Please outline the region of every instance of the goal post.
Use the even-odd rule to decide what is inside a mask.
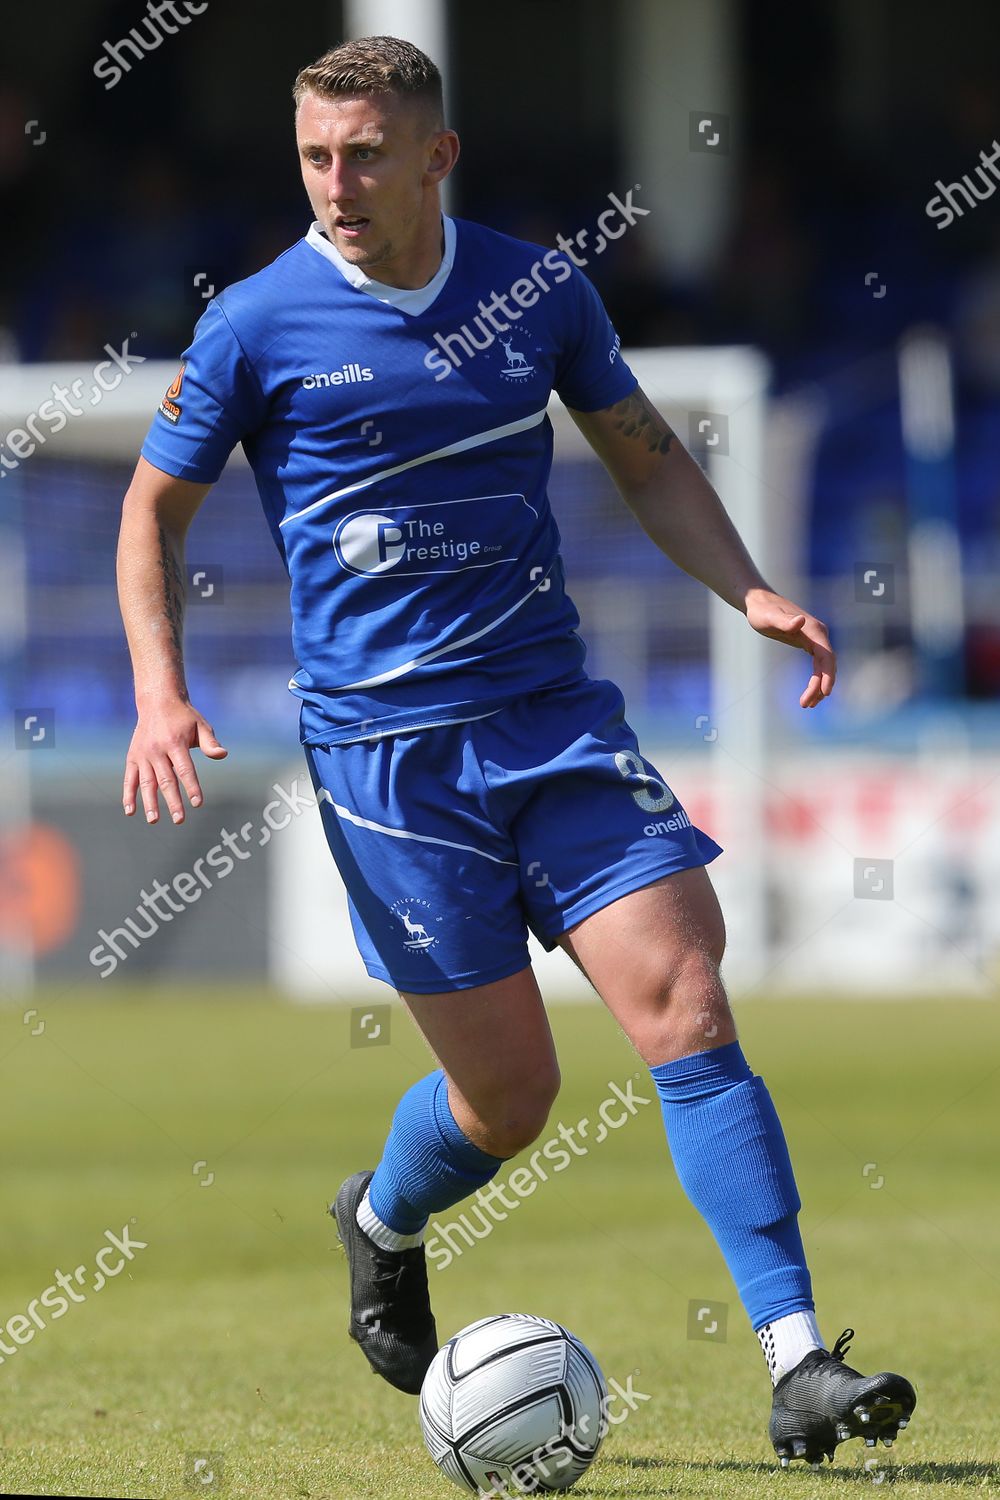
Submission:
[[[716,824],[711,831],[727,852],[711,869],[724,907],[728,933],[725,972],[730,983],[744,988],[757,983],[768,970],[768,889],[764,791],[768,767],[769,682],[768,642],[748,627],[744,616],[713,594],[709,598],[710,701],[704,706],[705,721],[684,726],[699,753],[708,750]],[[646,394],[703,466],[760,571],[769,577],[769,541],[765,513],[763,472],[770,365],[763,353],[749,347],[727,347],[636,350],[624,355]],[[557,396],[549,409],[556,436],[556,457],[590,450]],[[661,758],[655,726],[642,751],[653,762]],[[662,724],[664,741],[678,740],[675,727]],[[672,752],[663,751],[664,768],[669,775]],[[682,802],[684,762],[680,768]]]

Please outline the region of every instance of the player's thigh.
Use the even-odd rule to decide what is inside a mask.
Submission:
[[[346,886],[354,934],[369,974],[396,987],[448,1075],[453,1112],[472,1139],[497,1155],[514,1154],[538,1132],[558,1089],[559,1077],[551,1034],[528,957],[526,919],[520,894],[518,857],[506,830],[493,819],[474,757],[468,754],[462,725],[418,735],[403,735],[326,751],[310,747],[307,756],[328,842]]]
[[[661,972],[668,941],[676,950],[693,939],[721,941],[721,917],[703,866],[721,853],[720,846],[693,823],[661,772],[642,755],[636,736],[624,716],[623,696],[612,682],[588,680],[531,702],[530,744],[541,744],[546,756],[531,772],[534,791],[512,819],[513,836],[520,857],[522,898],[532,928],[546,948],[553,948],[568,931],[601,930],[619,941],[632,978],[646,961],[651,973]],[[650,938],[646,917],[655,912],[657,954],[648,956]],[[629,903],[624,899],[655,886],[670,893]],[[590,917],[601,918],[592,928],[582,926]],[[605,965],[609,987],[614,973]]]
[[[355,939],[369,974],[406,993],[430,995],[470,990],[519,973],[528,965],[527,928],[520,896],[518,859],[508,834],[493,822],[474,759],[466,753],[462,725],[332,748],[308,747],[306,753],[327,840],[345,885]]]
[[[667,1052],[691,1050],[688,1039],[702,1035],[706,1046],[733,1039],[735,1031],[718,968],[725,946],[724,918],[714,889],[705,867],[693,867],[666,876],[622,896],[570,927],[559,942],[580,966],[646,1061],[663,1061]],[[679,1048],[668,1045],[670,1036],[684,1039]]]
[[[478,1144],[487,1131],[495,1155],[512,1154],[534,1139],[544,1124],[560,1083],[555,1045],[534,972],[530,966],[506,978],[474,988],[432,995],[401,992],[401,997],[449,1079],[449,1101],[458,1124]]]

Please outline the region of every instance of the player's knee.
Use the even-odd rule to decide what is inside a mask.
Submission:
[[[692,936],[688,946],[706,956],[714,965],[716,969],[721,965],[726,946],[726,931],[724,917],[719,903],[716,899],[707,910],[701,914],[696,931]]]
[[[667,954],[652,955],[643,986],[643,1001],[629,1033],[634,1044],[645,1058],[660,1061],[665,1057],[689,1050],[703,1037],[703,1045],[712,1045],[714,1040],[735,1030],[719,966],[723,944],[707,944],[699,942],[678,948]]]
[[[679,960],[665,989],[662,1011],[668,1030],[689,1025],[692,1017],[704,1019],[706,1030],[712,1035],[711,1027],[732,1018],[715,951],[698,946],[690,949]]]
[[[723,993],[719,971],[726,947],[726,929],[721,907],[711,886],[705,880],[703,889],[695,889],[690,900],[679,907],[670,925],[653,934],[635,957],[632,966],[646,1011],[680,1010],[692,997],[706,999],[716,992]]]
[[[559,1067],[553,1062],[526,1079],[511,1080],[508,1085],[478,1107],[484,1135],[483,1149],[498,1157],[507,1158],[515,1156],[534,1142],[544,1129],[560,1086]]]
[[[700,931],[695,938],[672,945],[668,949],[651,952],[646,966],[645,988],[653,1009],[663,1011],[680,1008],[693,999],[708,999],[722,991],[720,966],[725,947],[724,929],[717,932]]]

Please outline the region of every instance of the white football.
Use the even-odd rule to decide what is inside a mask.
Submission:
[[[430,1456],[450,1479],[471,1493],[517,1495],[565,1490],[584,1473],[594,1459],[607,1428],[607,1386],[595,1358],[581,1341],[554,1321],[525,1314],[504,1314],[479,1320],[459,1332],[438,1351],[422,1383],[419,1420]]]

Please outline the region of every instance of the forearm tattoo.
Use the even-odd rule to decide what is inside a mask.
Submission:
[[[164,528],[159,526],[159,563],[162,579],[164,612],[169,625],[171,642],[180,660],[181,655],[185,590],[184,580],[171,542]]]
[[[615,427],[626,436],[644,443],[649,453],[658,452],[666,454],[676,439],[676,435],[648,400],[642,390],[638,388],[628,396],[614,405],[611,409]]]

